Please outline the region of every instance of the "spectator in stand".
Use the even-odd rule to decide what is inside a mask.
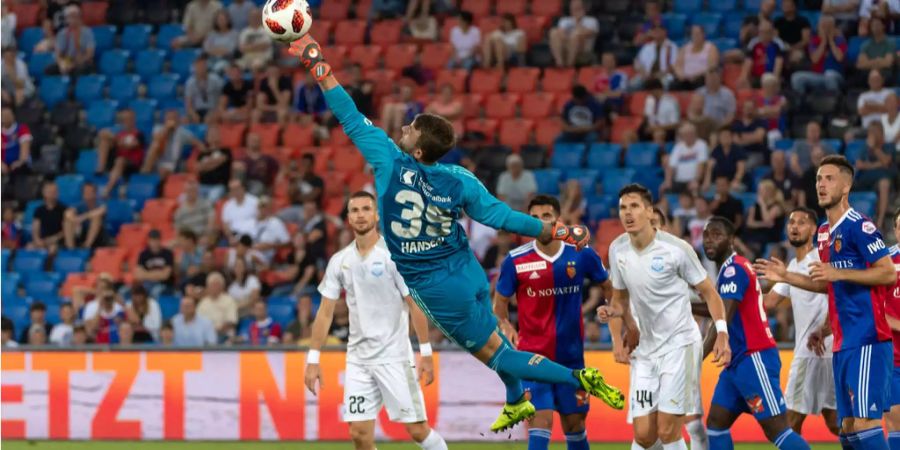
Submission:
[[[204,253],[204,249],[198,245],[198,235],[193,232],[190,228],[184,227],[178,227],[177,246],[180,251],[177,263],[177,278],[181,289],[186,284],[188,280],[201,272]]]
[[[569,5],[569,15],[561,17],[555,26],[549,31],[549,41],[551,52],[557,67],[572,67],[581,62],[592,62],[594,57],[593,52],[595,39],[599,31],[599,22],[595,17],[588,15],[583,0],[570,0]]]
[[[461,136],[464,131],[463,121],[464,109],[464,105],[462,100],[456,96],[453,86],[449,83],[445,83],[440,88],[439,95],[425,107],[425,112],[439,115],[452,122],[457,136]]]
[[[860,0],[823,0],[821,11],[822,15],[831,15],[836,19],[837,25],[842,31],[845,36],[851,36],[857,29],[857,22],[859,18],[859,6]]]
[[[169,109],[164,114],[164,120],[162,124],[156,124],[153,129],[153,136],[141,169],[142,173],[158,172],[162,179],[173,173],[178,172],[183,165],[182,151],[185,145],[200,149],[204,144],[187,128],[181,125],[181,118],[177,109]]]
[[[312,316],[312,302],[310,296],[302,296],[297,303],[297,318],[289,323],[288,327],[283,331],[282,342],[286,344],[297,344],[299,340],[309,338],[311,329]]]
[[[693,219],[697,217],[697,210],[695,206],[695,200],[694,196],[687,192],[682,192],[678,194],[677,205],[673,205],[671,213],[672,219],[672,223],[669,229],[672,233],[686,240],[689,240],[688,225]]]
[[[900,115],[898,109],[898,99],[896,94],[894,93],[888,96],[885,102],[886,111],[881,118],[881,122],[884,132],[884,136],[886,144],[891,144],[897,147],[897,144],[900,144]]]
[[[837,153],[837,149],[832,148],[830,144],[822,141],[821,136],[822,131],[819,123],[815,121],[811,121],[807,123],[804,140],[796,140],[791,152],[790,165],[791,170],[795,176],[799,177],[811,167],[812,163],[812,150],[817,147],[826,155]]]
[[[435,17],[425,11],[407,19],[408,31],[412,42],[417,43],[427,43],[436,41],[438,37],[439,33],[438,23]],[[431,2],[424,2],[427,4]]]
[[[191,123],[212,123],[216,121],[215,113],[225,84],[221,77],[215,73],[210,73],[207,58],[201,55],[193,63],[193,72],[185,84],[184,93],[185,107],[188,118]]]
[[[33,48],[32,53],[55,53],[55,49],[57,38],[57,32],[54,28],[52,22],[48,20],[44,20],[41,26],[43,33],[43,37],[37,42]]]
[[[751,42],[759,36],[759,27],[761,22],[773,22],[776,8],[776,4],[775,0],[763,0],[757,13],[753,15],[747,16],[743,20],[739,34],[739,48],[728,52],[727,59],[734,62],[742,62],[746,56],[746,50]]]
[[[223,9],[216,14],[214,21],[214,27],[206,36],[203,43],[203,51],[209,58],[212,70],[216,72],[222,72],[226,66],[236,53],[238,49],[238,33],[233,27],[228,12]]]
[[[97,150],[98,156],[97,172],[109,172],[109,180],[100,193],[102,198],[109,198],[115,196],[113,189],[123,176],[129,176],[140,171],[143,166],[146,150],[146,139],[142,131],[137,128],[135,113],[130,109],[126,109],[118,113],[119,126],[109,129],[100,130]]]
[[[594,80],[593,91],[598,100],[604,103],[606,110],[612,112],[618,112],[622,110],[624,101],[624,96],[628,86],[628,74],[617,68],[617,64],[614,53],[608,52],[604,52],[601,57],[601,67]]]
[[[29,308],[29,315],[30,321],[29,325],[24,328],[20,337],[19,343],[24,344],[37,344],[31,341],[32,332],[31,331],[32,328],[39,328],[44,330],[44,336],[50,336],[53,326],[46,319],[46,312],[47,308],[45,304],[39,301],[34,301]]]
[[[665,179],[659,190],[663,191],[682,192],[687,191],[696,194],[706,173],[705,165],[709,157],[709,150],[706,142],[698,138],[693,124],[683,123],[679,129],[678,138],[669,158],[667,167],[665,167]]]
[[[42,326],[38,325],[33,325],[27,329],[29,341],[28,345],[42,346],[47,344],[48,334],[46,330]]]
[[[770,164],[772,172],[766,176],[766,179],[771,180],[781,193],[787,207],[792,207],[798,204],[800,197],[800,192],[802,188],[798,180],[788,168],[786,155],[782,150],[772,151]]]
[[[253,247],[254,243],[252,237],[246,234],[239,237],[233,248],[229,249],[226,261],[226,269],[233,270],[238,260],[243,261],[250,270],[258,272],[266,268],[267,264],[264,255]]]
[[[77,347],[85,345],[91,342],[90,341],[85,326],[78,324],[80,325],[75,325],[73,329],[72,344],[73,347]]]
[[[732,131],[727,128],[722,128],[718,134],[718,144],[711,153],[709,161],[706,167],[705,179],[701,191],[705,192],[709,189],[713,182],[721,178],[731,179],[729,188],[736,191],[744,191],[743,179],[746,173],[746,156],[743,149],[734,145]]]
[[[254,14],[261,18],[261,15],[253,1],[245,0],[232,0],[227,7],[227,13],[231,23],[235,30],[239,32],[248,27],[250,19]]]
[[[117,344],[119,341],[119,324],[126,320],[123,300],[110,289],[99,294],[97,299],[87,304],[82,313],[83,320],[87,335],[93,343],[104,344]]]
[[[171,326],[174,333],[173,344],[179,347],[196,347],[217,345],[218,341],[215,328],[210,320],[198,314],[195,300],[188,296],[182,298],[180,305],[180,312],[171,319]]]
[[[879,71],[873,69],[869,71],[868,80],[869,90],[863,93],[858,97],[857,104],[857,110],[858,114],[861,118],[861,124],[864,129],[868,129],[869,125],[874,122],[880,121],[881,117],[886,111],[886,102],[887,98],[893,91],[884,87],[884,79]]]
[[[86,182],[82,187],[82,201],[77,205],[67,210],[64,215],[64,223],[63,227],[65,244],[69,248],[94,248],[104,245],[106,240],[103,224],[106,213],[106,205],[98,199],[96,185]]]
[[[679,104],[677,99],[663,90],[663,85],[659,80],[651,79],[646,83],[645,87],[649,92],[644,104],[644,119],[639,131],[639,135],[642,140],[658,142],[672,141],[680,122]]]
[[[179,205],[175,212],[174,221],[175,228],[181,230],[189,230],[197,237],[205,235],[208,230],[213,226],[212,221],[214,217],[214,211],[212,206],[209,201],[199,195],[199,186],[197,181],[193,179],[188,179],[185,184],[184,193],[179,200]]]
[[[399,89],[399,95],[396,101],[385,101],[382,109],[381,118],[385,132],[399,142],[399,138],[402,131],[402,127],[412,123],[416,116],[424,111],[424,105],[414,98],[414,94],[413,87],[408,84],[402,84]]]
[[[811,64],[809,70],[798,71],[793,73],[791,77],[791,85],[793,90],[804,96],[809,91],[824,91],[831,94],[839,93],[843,81],[844,63],[848,44],[837,28],[835,20],[832,16],[822,16],[818,23],[818,34],[812,38],[807,48],[807,54]]]
[[[171,347],[175,345],[175,336],[173,326],[171,321],[167,321],[161,326],[160,331],[160,335],[159,344],[164,347]]]
[[[461,214],[457,221],[464,231],[467,237],[470,248],[476,256],[477,260],[482,260],[491,244],[496,240],[497,232],[496,230],[473,220],[467,214]]]
[[[280,324],[276,323],[269,314],[265,301],[257,300],[252,305],[252,310],[253,320],[242,337],[243,341],[251,345],[264,345],[277,344],[281,342],[282,332]]]
[[[703,101],[702,116],[710,120],[719,128],[730,125],[733,121],[736,113],[736,100],[733,92],[727,87],[722,85],[720,72],[717,69],[706,72],[704,86],[695,91],[697,96],[702,97]]]
[[[221,273],[217,272],[212,272],[207,277],[207,281],[205,295],[197,307],[197,314],[209,320],[212,324],[217,333],[219,342],[229,342],[235,335],[235,328],[238,322],[238,304],[225,290],[225,280]]]
[[[246,305],[250,305],[261,299],[260,294],[262,287],[259,279],[249,267],[244,259],[238,257],[235,261],[231,271],[231,277],[232,281],[227,290],[228,294],[236,301],[239,306],[239,310]]]
[[[303,211],[304,219],[300,230],[305,233],[309,252],[315,260],[326,260],[326,243],[328,238],[327,234],[326,217],[320,210],[317,202],[309,200],[303,204]]]
[[[3,206],[2,214],[2,248],[13,250],[20,247],[22,238],[22,231],[16,220],[16,210],[11,206]]]
[[[803,188],[801,192],[800,205],[815,210],[820,217],[824,217],[824,209],[818,203],[816,185],[817,174],[819,165],[826,155],[821,146],[816,146],[811,149],[810,156],[811,162],[810,166],[802,175],[800,179],[800,184]]]
[[[881,20],[883,25],[887,25],[888,21],[896,17],[900,12],[900,4],[894,0],[883,1],[875,0],[861,0],[860,4],[859,13],[860,18],[858,32],[859,36],[866,36],[870,34],[874,34],[875,22]]]
[[[649,0],[644,2],[645,20],[635,34],[633,40],[633,45],[637,46],[641,46],[653,40],[652,31],[655,27],[663,25],[663,17],[661,12],[662,8],[659,1],[655,0]]]
[[[0,327],[2,338],[2,342],[0,344],[4,348],[14,348],[18,347],[18,343],[15,339],[15,326],[13,321],[6,317],[4,315],[0,321]],[[2,6],[6,6],[5,2]]]
[[[482,65],[487,68],[496,66],[497,68],[504,69],[507,65],[516,66],[525,64],[525,53],[527,50],[527,45],[525,32],[517,26],[515,16],[507,13],[503,15],[500,28],[490,33],[484,42],[483,49],[483,56]]]
[[[510,233],[502,230],[496,230],[496,237],[481,259],[482,266],[487,273],[490,280],[494,280],[499,274],[501,265],[510,250],[515,249],[515,244]]]
[[[368,117],[374,115],[374,84],[370,81],[363,79],[362,72],[358,64],[349,64],[345,69],[347,76],[347,80],[341,84],[354,101],[359,111],[364,115]]]
[[[133,345],[135,342],[135,332],[134,328],[130,322],[126,321],[123,321],[118,324],[118,333],[119,339],[117,344],[121,347]]]
[[[857,172],[855,188],[859,190],[866,190],[875,191],[878,195],[878,202],[875,223],[878,227],[883,226],[890,198],[892,179],[896,176],[897,170],[893,162],[894,144],[885,144],[884,131],[881,121],[874,121],[868,125],[866,143],[867,151],[856,160],[855,165]]]
[[[52,327],[49,336],[49,342],[54,345],[65,347],[71,346],[73,337],[76,314],[74,309],[71,303],[66,302],[59,305],[59,312],[60,322]]]
[[[303,220],[303,210],[302,206],[305,201],[310,200],[321,203],[324,190],[324,182],[315,172],[315,160],[313,155],[305,152],[298,160],[293,159],[289,161],[285,177],[288,184],[287,193],[291,205],[279,211],[278,215],[284,222],[300,224]]]
[[[32,239],[29,244],[29,248],[46,250],[51,253],[56,253],[57,248],[63,239],[64,217],[67,207],[58,200],[59,195],[57,184],[53,181],[46,181],[42,187],[42,193],[43,203],[35,210],[31,226]]]
[[[0,39],[2,39],[2,47],[5,51],[9,47],[16,45],[16,37],[15,35],[16,31],[17,17],[16,13],[10,10],[9,3],[4,2],[0,7],[3,11],[0,11],[0,16],[2,16],[2,24],[0,24]]]
[[[739,88],[759,87],[763,74],[771,73],[775,75],[776,79],[782,76],[784,65],[783,53],[786,45],[776,36],[776,31],[770,21],[761,21],[759,27],[759,36],[750,41],[747,48],[746,58],[743,64],[738,84]]]
[[[15,180],[31,173],[31,146],[33,138],[28,125],[17,122],[12,108],[5,101],[0,114],[0,126],[2,126],[2,174],[4,178],[10,177],[10,186]]]
[[[715,179],[715,193],[712,203],[711,201],[710,207],[714,215],[725,217],[732,221],[732,222],[738,230],[742,227],[744,220],[744,210],[742,201],[731,195],[731,189],[732,183],[729,176],[720,176]]]
[[[687,240],[696,251],[702,253],[702,234],[712,214],[709,201],[706,197],[698,195],[693,197],[693,203],[697,214],[687,222],[688,235]]]
[[[406,12],[407,8],[406,2],[402,0],[372,0],[369,16],[370,20],[388,19],[402,16]]]
[[[244,78],[243,74],[240,68],[237,64],[231,63],[226,70],[227,80],[224,85],[219,101],[217,115],[221,120],[229,122],[245,122],[249,117],[250,111],[252,108],[252,86],[250,82]]]
[[[668,86],[673,80],[677,56],[679,51],[677,45],[672,41],[668,39],[667,30],[660,23],[652,31],[653,39],[642,46],[634,61],[635,74],[629,82],[631,90],[651,90],[648,86],[649,80],[658,79],[664,86]]]
[[[500,174],[497,184],[496,191],[498,198],[508,204],[512,209],[524,212],[530,199],[537,193],[537,183],[533,173],[529,170],[525,170],[522,158],[518,154],[512,153],[506,159],[506,170]]]
[[[259,9],[254,8],[251,14],[247,15],[247,27],[240,31],[238,39],[238,46],[241,57],[236,61],[242,69],[247,70],[266,66],[272,61],[273,55],[273,40],[270,38],[262,24],[261,13]]]
[[[782,193],[771,180],[764,180],[759,183],[756,202],[750,208],[745,229],[741,237],[745,244],[757,255],[762,254],[767,243],[780,241],[784,230],[786,207]]]
[[[743,103],[740,118],[733,124],[731,128],[733,132],[734,144],[742,148],[747,156],[749,166],[754,167],[768,162],[770,153],[767,141],[767,126],[766,122],[756,117],[756,105],[752,100],[748,100]]]
[[[200,194],[211,203],[215,202],[225,194],[227,186],[231,177],[232,155],[230,149],[221,147],[220,133],[218,127],[212,126],[207,129],[206,140],[206,145],[202,146],[198,155],[196,167],[198,174]]]
[[[481,45],[481,32],[479,28],[473,24],[474,17],[471,12],[465,11],[461,11],[458,16],[458,24],[451,29],[449,40],[454,49],[454,53],[447,65],[449,69],[460,68],[468,70],[474,69],[478,64],[477,54],[478,50]]]
[[[315,120],[321,123],[327,122],[331,115],[324,98],[324,94],[318,84],[314,79],[311,74],[307,73],[303,82],[299,83],[295,91],[293,103],[293,109],[299,113],[301,123],[309,123]]]
[[[812,31],[810,22],[807,18],[798,14],[796,0],[782,0],[781,5],[783,15],[775,20],[774,25],[779,38],[786,46],[785,50],[787,54],[788,63],[791,67],[795,67],[803,61],[806,55]]]
[[[288,257],[288,267],[277,274],[278,278],[285,281],[273,289],[272,295],[277,297],[292,296],[296,297],[312,295],[316,292],[316,280],[318,260],[309,250],[309,246],[306,237],[303,233],[296,233],[292,239],[293,248]]]
[[[871,22],[871,37],[863,43],[856,61],[856,67],[859,73],[863,73],[874,70],[879,71],[882,77],[882,83],[886,80],[893,80],[894,71],[896,60],[896,49],[894,39],[886,35],[886,30],[884,22],[880,19],[873,19]],[[855,86],[860,86],[862,80],[858,78],[852,83]],[[871,75],[869,75],[869,83],[871,87]]]
[[[564,184],[560,197],[561,208],[560,219],[563,223],[583,223],[582,219],[585,214],[587,206],[587,200],[584,194],[584,190],[577,179],[570,179]]]
[[[253,222],[251,233],[254,243],[253,248],[258,251],[263,255],[266,265],[271,264],[275,256],[278,249],[290,245],[290,235],[286,226],[283,221],[274,214],[274,208],[272,198],[265,196],[259,198],[258,203],[258,213]]]
[[[172,41],[173,48],[192,47],[196,47],[201,45],[206,37],[212,30],[215,22],[215,18],[219,11],[223,9],[222,4],[217,0],[191,0],[187,5],[184,13],[182,25],[185,31],[185,35],[178,37]]]
[[[571,92],[572,98],[564,105],[562,113],[562,133],[558,139],[568,142],[578,142],[582,141],[593,142],[601,138],[605,130],[606,120],[606,112],[602,104],[582,85],[576,83]]]
[[[112,291],[114,287],[114,281],[109,273],[104,272],[99,274],[93,287],[85,286],[77,286],[73,288],[72,295],[72,303],[76,311],[81,311],[85,305],[98,299],[103,292]]]
[[[46,68],[47,73],[53,75],[82,75],[91,73],[94,69],[95,43],[93,31],[84,25],[82,21],[80,8],[75,4],[65,7],[65,18],[66,26],[56,34],[55,53],[55,61]]]
[[[272,156],[262,153],[260,135],[254,132],[249,132],[246,138],[247,152],[246,157],[241,161],[235,164],[235,176],[243,178],[250,193],[257,196],[262,195],[272,190],[278,170],[278,162]]]
[[[240,180],[234,177],[229,183],[229,198],[224,204],[221,214],[221,219],[223,230],[225,237],[233,242],[237,239],[234,230],[239,229],[243,229],[248,232],[250,230],[246,228],[240,228],[241,225],[255,220],[258,209],[258,197],[251,194],[247,193],[244,183]]]
[[[134,269],[134,280],[143,284],[144,288],[155,298],[173,292],[175,275],[174,264],[174,255],[172,251],[162,245],[160,232],[154,228],[148,235],[147,247],[139,254],[138,263]]]
[[[765,74],[762,78],[762,96],[757,99],[757,116],[767,122],[767,135],[769,142],[773,143],[782,137],[785,133],[787,120],[786,115],[788,103],[786,99],[780,92],[780,79],[773,74]]]
[[[132,297],[125,310],[125,315],[127,322],[131,325],[132,337],[133,342],[138,343],[150,343],[158,340],[162,319],[161,310],[158,303],[155,299],[149,297],[147,292],[141,284],[137,284],[132,287],[131,293]]]
[[[291,102],[292,90],[291,78],[282,74],[281,69],[276,65],[268,65],[262,76],[257,78],[255,108],[251,114],[251,119],[254,123],[267,122],[276,122],[280,124],[286,123]]]
[[[3,47],[2,56],[2,65],[0,65],[0,84],[2,84],[2,99],[4,105],[20,105],[27,99],[31,98],[35,92],[35,87],[32,79],[28,71],[28,67],[24,61],[18,56],[15,46]]]
[[[675,84],[679,89],[695,89],[704,85],[706,74],[718,70],[719,64],[719,52],[716,46],[707,40],[703,28],[698,25],[693,25],[690,30],[690,40],[679,49],[674,66]]]

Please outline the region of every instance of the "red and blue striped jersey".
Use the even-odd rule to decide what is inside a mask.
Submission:
[[[598,254],[590,247],[578,252],[574,246],[562,244],[556,255],[544,255],[533,241],[510,252],[502,264],[496,287],[498,293],[508,298],[515,294],[518,307],[518,317],[519,349],[540,354],[562,364],[583,364],[582,288],[586,278],[598,282],[605,282],[610,277]]]
[[[828,282],[829,316],[834,338],[834,352],[891,340],[892,334],[885,318],[885,305],[888,292],[885,286],[870,286],[844,281]],[[889,256],[889,252],[875,224],[851,207],[833,226],[826,222],[818,228],[817,246],[821,262],[829,263],[834,268],[845,270],[864,270],[883,257]]]
[[[896,245],[890,248],[890,255],[895,268],[896,276],[896,282],[888,294],[886,302],[886,313],[896,320],[900,320],[900,246]],[[900,367],[900,331],[891,329],[893,341],[894,355],[894,367]]]
[[[755,272],[747,259],[737,254],[732,254],[723,264],[719,271],[717,279],[717,290],[723,300],[730,300],[738,302],[737,311],[728,323],[729,343],[733,355],[731,365],[735,365],[744,357],[760,351],[776,347],[776,343],[770,330],[763,302],[762,292]]]

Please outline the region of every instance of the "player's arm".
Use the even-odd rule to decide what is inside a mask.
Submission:
[[[810,263],[810,276],[813,281],[826,282],[842,281],[869,286],[893,286],[896,282],[896,270],[890,256],[883,256],[865,269],[860,270],[846,269],[837,269],[827,263],[817,262]]]
[[[429,338],[429,331],[428,320],[421,308],[416,304],[410,295],[405,295],[404,299],[409,307],[411,321],[419,344],[419,352],[421,358],[417,367],[419,381],[424,379],[426,385],[430,385],[434,380],[434,376],[433,353]]]
[[[743,295],[747,287],[747,280],[740,279],[742,275],[736,275],[737,279],[731,281],[739,284],[736,289],[722,290],[725,297],[720,299],[725,309],[725,322],[729,324],[737,310],[738,302],[742,300]],[[710,324],[705,335],[703,347],[703,360],[713,350],[719,335],[721,335],[720,325],[714,322]],[[710,312],[709,303],[704,304],[692,304],[692,309],[695,315],[703,315],[707,317],[713,317]],[[705,299],[707,298],[701,290],[700,293],[701,297]],[[720,296],[714,288],[713,293],[718,297]],[[713,284],[707,278],[706,282],[711,286]],[[724,294],[725,290],[730,293]],[[705,314],[698,313],[703,311]],[[727,341],[727,332],[725,336]]]
[[[780,283],[784,283],[807,291],[821,293],[827,293],[827,282],[818,281],[814,280],[809,276],[794,272],[789,272],[783,261],[774,257],[767,260],[761,258],[756,260],[753,266],[754,271],[762,278],[771,282]]]
[[[728,336],[727,325],[729,318],[724,303],[708,277],[694,287],[705,302],[708,308],[709,316],[713,319],[716,332],[713,344],[712,351],[714,354],[713,362],[718,364],[721,367],[727,366],[730,362],[731,358],[731,351],[728,341]],[[692,256],[696,259],[696,255]]]
[[[770,290],[764,297],[764,307],[768,310],[774,309],[787,300],[789,300],[790,286],[785,283],[775,283]],[[789,307],[790,303],[788,303]]]
[[[602,300],[612,298],[612,285],[609,274],[603,264],[601,257],[592,248],[578,253],[579,261],[582,266],[587,278],[599,284],[590,287],[588,301],[583,304],[582,309],[582,314],[587,314],[599,307]]]
[[[508,254],[500,265],[500,273],[497,279],[493,301],[493,311],[498,320],[498,324],[501,331],[510,341],[513,346],[517,346],[519,341],[516,329],[509,320],[509,305],[511,298],[517,290],[518,286],[518,281],[513,260]]]
[[[320,351],[326,339],[333,320],[336,299],[325,297],[323,296],[312,325],[311,338],[307,355],[307,365],[305,373],[305,383],[308,389],[314,394],[316,393],[316,380],[321,388],[322,381],[319,364]]]
[[[601,322],[608,322],[613,346],[614,357],[617,363],[629,364],[629,356],[639,343],[639,331],[630,310],[629,294],[627,290],[621,289],[613,289],[608,305],[598,307],[598,317]],[[604,311],[604,307],[609,309]]]

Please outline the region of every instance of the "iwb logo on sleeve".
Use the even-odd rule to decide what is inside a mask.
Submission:
[[[410,186],[414,186],[417,176],[417,172],[414,170],[406,168],[401,168],[400,179],[401,183]]]

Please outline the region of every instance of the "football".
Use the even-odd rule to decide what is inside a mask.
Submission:
[[[306,0],[267,0],[262,10],[262,22],[267,32],[273,39],[284,42],[292,42],[304,36],[309,30],[312,24],[312,17],[309,5]]]

